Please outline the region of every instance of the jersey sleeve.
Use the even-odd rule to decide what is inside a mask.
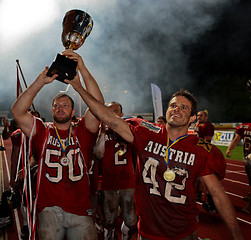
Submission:
[[[32,138],[32,144],[33,152],[37,155],[35,156],[40,156],[41,154],[41,150],[43,145],[46,132],[46,124],[42,122],[42,120],[38,118],[34,118],[36,121],[36,133]]]
[[[226,162],[224,157],[220,150],[215,146],[213,144],[212,147],[211,151],[206,154],[205,163],[204,163],[205,165],[203,170],[201,176],[212,174],[214,174],[221,180],[224,178],[226,169]]]
[[[244,128],[242,126],[244,125],[241,124],[237,126],[236,129],[236,134],[240,135],[240,136],[243,140],[244,136]]]
[[[129,118],[131,119],[126,119],[127,122],[129,122],[129,126],[134,137],[134,141],[132,143],[134,146],[135,142],[135,138],[137,137],[137,133],[140,132],[140,127],[139,125],[142,121],[142,119],[134,118]]]
[[[45,133],[46,128],[46,124],[42,122],[43,121],[38,118],[34,118],[36,122],[36,134],[32,137],[37,137],[41,135],[39,134],[43,134],[44,131]]]
[[[132,143],[133,145],[142,146],[142,142],[144,142],[144,140],[150,138],[148,137],[153,135],[151,134],[157,134],[162,131],[166,131],[166,127],[161,125],[152,123],[140,118],[133,118],[126,121],[130,123],[129,126],[134,137],[134,139]]]

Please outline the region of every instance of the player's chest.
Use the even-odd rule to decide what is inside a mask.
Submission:
[[[140,155],[141,155],[143,159],[148,160],[146,159],[151,158],[155,159],[160,163],[167,161],[169,165],[170,165],[188,168],[192,167],[196,165],[200,165],[201,161],[201,157],[195,146],[190,146],[183,142],[181,145],[181,142],[173,145],[174,146],[168,146],[165,141],[154,141],[150,140],[146,142],[145,142],[140,151]]]

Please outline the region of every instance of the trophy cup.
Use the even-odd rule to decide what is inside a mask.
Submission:
[[[61,38],[63,45],[65,49],[69,49],[76,50],[82,46],[85,40],[91,32],[93,25],[93,21],[90,15],[84,11],[78,10],[69,10],[65,15],[63,22],[63,30]],[[76,76],[76,72],[77,62],[64,56],[60,54],[57,54],[56,58],[50,67],[46,75],[52,77],[54,74],[58,74],[58,77],[56,79],[64,83],[64,79],[72,80]]]

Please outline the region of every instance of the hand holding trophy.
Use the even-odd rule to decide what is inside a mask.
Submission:
[[[63,45],[65,49],[69,49],[76,50],[81,47],[93,28],[93,21],[90,15],[84,11],[78,10],[69,10],[65,15],[63,22],[63,30],[61,38]],[[47,73],[47,76],[53,76],[53,74],[58,74],[58,77],[56,79],[64,83],[64,79],[72,80],[75,76],[77,72],[76,73],[77,62],[64,56],[60,54],[57,54],[56,58],[50,67]]]

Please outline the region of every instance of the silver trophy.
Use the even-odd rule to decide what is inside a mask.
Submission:
[[[61,38],[63,45],[65,49],[69,49],[76,50],[82,46],[86,39],[89,35],[93,27],[93,21],[90,15],[84,11],[78,10],[69,10],[65,15],[63,22],[63,30]],[[76,75],[77,71],[76,73],[77,62],[64,56],[58,53],[54,62],[53,62],[48,71],[47,76],[53,76],[54,74],[58,74],[57,80],[64,82],[64,79],[72,80]]]

